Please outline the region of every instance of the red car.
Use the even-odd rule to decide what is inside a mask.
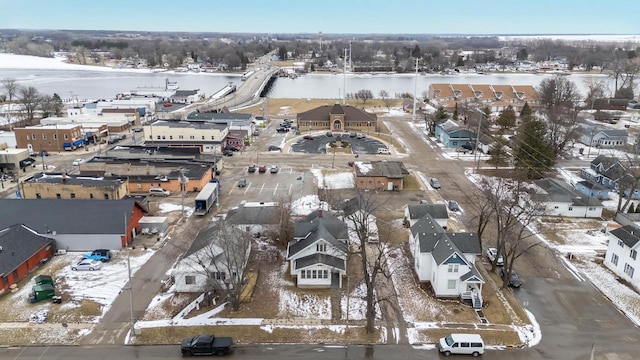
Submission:
[[[305,135],[304,134],[303,139],[309,140],[313,140],[314,139],[312,135]]]
[[[260,165],[258,170],[260,174],[261,173],[265,173],[266,171],[266,166],[264,165]]]
[[[174,105],[171,103],[167,102],[162,105],[165,107],[171,107]]]

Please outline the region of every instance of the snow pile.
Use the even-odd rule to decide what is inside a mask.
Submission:
[[[46,322],[48,315],[48,310],[41,310],[36,312],[29,315],[29,322],[34,323],[42,323]]]
[[[165,203],[160,203],[159,207],[160,209],[160,213],[166,213],[178,211],[182,211],[182,205],[177,204]],[[190,217],[193,213],[195,208],[186,206],[184,207],[185,215],[186,217]]]
[[[373,168],[372,164],[371,163],[359,162],[354,162],[354,165],[358,167],[359,172],[362,174],[366,174],[372,170]]]
[[[322,169],[314,168],[310,170],[316,179],[319,189],[342,189],[353,188],[355,183],[354,177],[352,172],[330,172],[325,175],[325,173]]]
[[[542,339],[542,335],[540,327],[536,320],[534,315],[528,310],[524,309],[531,323],[530,325],[522,326],[517,326],[513,328],[517,333],[522,343],[526,344],[529,348],[535,346],[540,343]]]

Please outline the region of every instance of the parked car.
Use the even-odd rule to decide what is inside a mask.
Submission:
[[[353,132],[351,133],[350,133],[349,137],[354,138],[358,137],[357,136],[357,133]]]
[[[168,190],[167,190],[160,188],[150,188],[149,191],[149,195],[152,196],[162,196],[167,197],[165,196],[170,196],[171,192]]]
[[[280,127],[276,129],[276,132],[289,132],[290,130],[289,128],[281,127]]]
[[[74,166],[78,166],[86,161],[83,159],[77,159],[73,161],[72,165]]]
[[[450,211],[455,212],[460,211],[459,205],[456,201],[452,200],[449,200],[447,203],[448,207]]]
[[[224,156],[233,156],[233,151],[226,149],[228,150],[224,150],[223,153]]]
[[[326,137],[333,137],[333,133],[329,131],[325,133]]]
[[[98,261],[105,262],[109,261],[111,259],[111,255],[110,250],[106,249],[97,249],[90,252],[86,252],[88,253],[83,254],[83,258],[86,259],[94,260]]]
[[[485,352],[485,347],[484,342],[481,336],[477,334],[465,334],[459,333],[457,334],[451,334],[443,338],[440,338],[437,344],[440,353],[442,353],[447,357],[453,354],[463,354],[472,355],[473,357],[477,357]]]
[[[258,130],[254,130],[253,132],[253,136],[258,136],[260,135],[260,131]]]
[[[248,168],[248,172],[251,173],[255,173],[257,169],[256,170],[256,165],[250,165]]]
[[[292,125],[290,124],[292,123],[288,123],[287,122],[283,123],[279,126],[283,128],[288,128],[290,129]]]
[[[182,340],[181,345],[181,350],[182,356],[203,355],[214,355],[222,356],[230,354],[233,350],[233,341],[231,337],[217,337],[213,335],[208,335],[204,334]]]
[[[281,149],[281,148],[277,146],[272,145],[268,147],[268,151],[280,151]]]
[[[521,280],[515,271],[512,268],[511,272],[511,276],[508,282],[508,286],[516,288],[518,288],[522,285],[522,281]],[[505,274],[505,269],[501,267],[499,272],[502,279],[503,278],[504,280]]]
[[[430,186],[435,189],[440,189],[441,187],[440,183],[439,183],[438,179],[435,178],[431,178],[430,181]]]
[[[388,154],[386,155],[390,154],[390,153],[389,149],[385,148],[378,148],[377,150],[377,154]]]
[[[133,128],[133,131],[136,132],[142,132],[143,130],[143,128],[141,127],[137,127]]]
[[[304,134],[303,139],[309,140],[313,140],[314,139],[312,135],[305,135]]]
[[[242,188],[245,187],[246,187],[247,183],[246,179],[240,179],[238,182],[238,187]]]
[[[293,123],[294,122],[290,119],[284,119],[284,123],[289,124]]]
[[[76,263],[71,265],[71,270],[76,271],[88,270],[90,271],[99,270],[102,266],[102,262],[96,260],[88,259],[82,259]]]
[[[261,173],[265,173],[266,171],[266,166],[264,165],[260,165],[258,170],[260,174]]]
[[[229,150],[235,152],[239,151],[240,149],[234,146],[227,146],[225,149],[225,150]]]
[[[364,139],[365,137],[365,135],[363,134],[357,134],[357,139]]]
[[[498,253],[497,249],[491,247],[487,249],[486,254],[487,258],[493,263],[496,259],[496,257]],[[500,255],[497,260],[496,265],[498,266],[502,266],[504,265],[504,261],[502,255]]]
[[[166,102],[162,105],[165,107],[172,107],[173,105],[173,104],[169,102]]]
[[[277,173],[279,169],[278,168],[276,165],[272,165],[270,169],[270,173]]]

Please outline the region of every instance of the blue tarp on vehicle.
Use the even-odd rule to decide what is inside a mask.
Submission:
[[[81,139],[74,141],[73,144],[76,148],[77,147],[82,146],[84,144],[84,140],[82,139]]]

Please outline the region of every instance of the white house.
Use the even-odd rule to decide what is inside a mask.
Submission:
[[[545,178],[533,182],[537,186],[536,193],[532,197],[533,200],[542,203],[545,207],[544,214],[551,216],[578,217],[589,218],[598,218],[602,216],[603,204],[596,198],[583,194],[563,181],[551,178]]]
[[[463,300],[470,300],[474,308],[482,308],[482,289],[483,279],[474,265],[476,256],[482,252],[478,236],[474,233],[447,233],[429,214],[425,214],[423,218],[419,219],[410,229],[410,238],[409,243],[414,259],[414,268],[420,281],[429,283],[437,297],[454,298],[459,297]]]
[[[442,228],[447,229],[448,217],[448,212],[445,204],[417,204],[415,205],[409,205],[405,206],[405,220],[409,220],[409,227],[413,226],[417,221],[421,219],[428,213]]]
[[[274,202],[243,202],[237,207],[230,209],[225,217],[225,221],[243,231],[247,231],[252,235],[257,234],[261,234],[267,231],[277,231],[280,223],[278,208],[278,203]]]
[[[207,289],[208,281],[217,281],[222,284],[229,276],[235,277],[234,283],[239,283],[238,278],[242,276],[250,255],[251,243],[247,238],[240,234],[225,237],[226,240],[221,240],[219,223],[213,223],[200,231],[190,247],[185,253],[173,272],[176,292],[201,292]],[[225,234],[231,231],[242,231],[236,228],[225,229]],[[236,251],[233,253],[225,253],[225,251]],[[237,267],[233,264],[243,264]],[[202,265],[206,266],[205,270]]]
[[[638,251],[640,251],[640,228],[633,225],[627,225],[610,231],[609,236],[609,241],[604,263],[610,270],[623,279],[631,283],[636,289],[640,289],[640,276],[635,276],[635,269],[640,269],[640,260],[638,257]]]
[[[332,215],[320,209],[308,215],[304,220],[296,223],[294,230],[294,239],[288,244],[287,253],[287,259],[290,263],[290,274],[297,278],[297,287],[302,288],[327,288],[331,287],[338,288],[342,287],[342,278],[346,273],[346,265],[348,233],[347,225]]]

